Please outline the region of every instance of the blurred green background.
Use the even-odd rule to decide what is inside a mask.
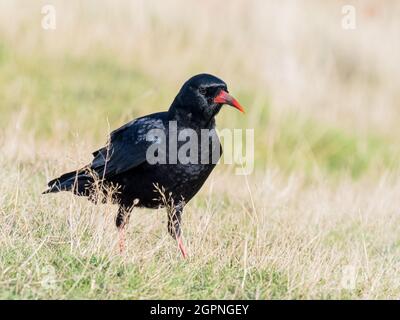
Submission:
[[[39,153],[46,158],[54,156],[53,151],[62,152],[62,144],[84,140],[88,151],[105,142],[108,131],[134,118],[151,112],[167,109],[183,82],[193,74],[204,72],[215,74],[227,82],[231,91],[247,109],[245,117],[226,108],[218,117],[218,128],[255,128],[255,166],[257,170],[274,167],[289,173],[295,170],[306,174],[335,176],[348,175],[357,179],[365,174],[378,175],[384,170],[397,170],[400,146],[398,142],[400,113],[398,84],[399,79],[398,4],[392,1],[317,2],[233,1],[228,5],[214,1],[164,1],[55,1],[51,3],[56,10],[56,30],[46,30],[41,27],[43,1],[13,1],[3,0],[0,5],[0,132],[4,153],[21,159],[34,161]],[[342,29],[342,7],[345,3],[356,5],[356,30]],[[35,143],[26,148],[20,147],[28,138]]]

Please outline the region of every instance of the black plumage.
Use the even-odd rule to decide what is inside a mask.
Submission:
[[[116,220],[116,225],[122,233],[133,207],[157,208],[166,206],[168,213],[168,230],[173,237],[177,239],[183,255],[187,256],[181,238],[181,229],[180,225],[182,212],[185,205],[199,190],[213,169],[222,151],[218,136],[215,130],[215,118],[223,104],[229,104],[243,111],[239,103],[229,95],[225,82],[212,75],[200,74],[189,79],[183,86],[174,100],[168,111],[151,114],[134,120],[117,129],[111,133],[107,145],[93,153],[94,158],[91,163],[81,169],[64,174],[48,183],[49,189],[44,192],[49,193],[64,191],[71,191],[77,195],[86,196],[96,202],[98,192],[106,193],[112,188],[117,191],[112,193],[112,198],[120,205]],[[197,134],[197,155],[192,155],[191,159],[198,159],[189,163],[183,163],[178,156],[178,151],[188,140],[176,141],[176,137],[187,129]],[[147,151],[156,144],[164,145],[165,155],[166,163],[151,163],[148,159]],[[149,131],[155,129],[164,134],[164,138],[157,137],[149,138]],[[202,129],[208,129],[206,143],[201,143]],[[121,235],[121,250],[123,250],[123,234]],[[175,147],[169,143],[177,142]],[[160,189],[165,196],[160,195]]]

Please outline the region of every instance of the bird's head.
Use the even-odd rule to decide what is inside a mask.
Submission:
[[[194,76],[185,82],[174,101],[170,109],[170,111],[182,117],[192,118],[201,121],[209,122],[213,117],[217,115],[223,105],[226,104],[234,107],[240,111],[244,112],[243,108],[236,99],[229,94],[226,83],[220,79],[210,74],[200,74],[195,76]]]

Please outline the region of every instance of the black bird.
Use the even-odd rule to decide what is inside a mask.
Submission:
[[[110,188],[114,188],[111,197],[119,206],[116,223],[120,236],[120,251],[124,251],[125,228],[133,207],[159,208],[166,207],[168,214],[168,231],[176,240],[183,256],[187,257],[181,236],[181,216],[185,205],[200,189],[215,166],[222,152],[221,146],[215,128],[215,118],[224,103],[244,112],[243,108],[228,92],[226,83],[213,75],[199,74],[185,82],[168,111],[151,114],[134,120],[117,129],[111,133],[107,145],[93,153],[94,158],[90,164],[80,169],[64,174],[48,183],[48,189],[43,193],[52,193],[62,191],[70,191],[77,195],[84,196],[95,202],[99,193],[110,194]],[[207,132],[205,141],[200,142],[203,132]],[[197,134],[197,139],[191,138],[193,134]],[[190,142],[183,151],[184,144]]]

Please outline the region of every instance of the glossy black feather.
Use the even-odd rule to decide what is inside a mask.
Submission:
[[[94,158],[90,164],[80,169],[63,175],[49,182],[49,188],[45,193],[64,191],[71,191],[78,195],[91,196],[94,191],[94,181],[99,180],[106,186],[118,186],[118,191],[113,198],[124,208],[130,208],[137,199],[137,205],[150,208],[156,208],[165,204],[156,190],[155,185],[163,189],[175,204],[182,203],[181,207],[191,199],[199,190],[215,166],[215,163],[201,164],[184,164],[180,163],[172,164],[150,164],[146,159],[146,151],[154,142],[145,138],[150,129],[160,129],[165,133],[167,146],[170,138],[169,131],[170,121],[175,121],[177,125],[177,133],[188,128],[195,130],[200,135],[201,129],[211,129],[207,150],[211,157],[213,151],[222,152],[218,137],[215,131],[215,116],[220,110],[222,106],[213,102],[213,98],[221,89],[227,90],[226,85],[223,81],[211,75],[201,74],[188,80],[177,95],[168,111],[153,114],[136,119],[113,131],[106,146],[92,153]],[[198,151],[199,159],[206,150],[202,150],[199,146]],[[178,142],[178,148],[185,142]]]
[[[165,130],[165,123],[167,120],[167,113],[157,113],[134,120],[111,133],[107,146],[93,153],[94,157],[90,168],[97,173],[99,177],[107,179],[136,167],[146,161],[146,151],[152,142],[146,140],[146,135],[149,130],[154,129],[158,129]]]

